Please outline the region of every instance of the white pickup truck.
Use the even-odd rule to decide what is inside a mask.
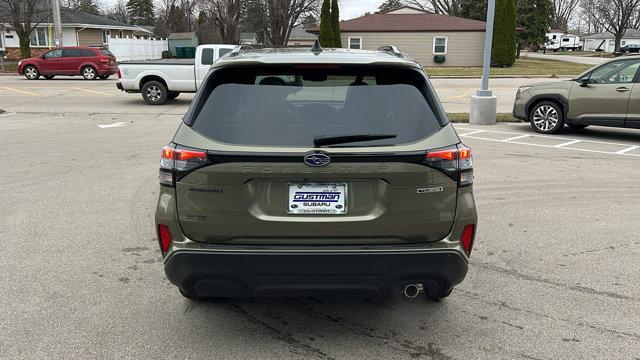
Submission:
[[[181,92],[196,92],[213,63],[220,58],[234,49],[237,45],[228,45],[208,44],[198,46],[196,50],[195,59],[171,59],[136,61],[123,62],[119,64],[117,73],[119,80],[116,84],[117,88],[128,93],[141,93],[144,100],[150,105],[160,105],[171,99],[175,99]]]

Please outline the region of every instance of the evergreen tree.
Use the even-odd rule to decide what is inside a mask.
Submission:
[[[470,19],[478,20],[482,21],[486,21],[487,11],[487,0],[461,0],[459,3],[459,9],[457,13],[453,15]]]
[[[153,25],[155,17],[154,14],[154,7],[153,0],[128,0],[127,5],[126,5],[129,17],[131,22],[136,25]]]
[[[516,12],[514,0],[496,0],[496,8],[494,24],[492,51],[492,62],[495,66],[502,67],[511,67],[515,61],[517,44],[516,37]]]
[[[518,49],[524,46],[528,46],[532,44],[538,44],[546,42],[545,36],[553,21],[554,6],[552,0],[518,0],[516,8],[517,12],[517,24],[523,30],[518,33]]]
[[[320,20],[320,28],[319,41],[321,46],[326,47],[332,47],[334,40],[333,32],[332,21],[330,10],[331,7],[330,0],[323,0],[321,11]]]
[[[333,42],[332,46],[338,48],[342,48],[341,37],[340,25],[339,16],[339,9],[338,0],[332,0],[331,7],[331,21],[333,36]]]
[[[378,12],[383,12],[398,8],[404,5],[402,3],[400,0],[385,0],[378,8]]]

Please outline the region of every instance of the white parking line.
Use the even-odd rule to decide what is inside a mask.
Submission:
[[[531,136],[529,134],[525,134],[525,135],[516,136],[503,140],[506,141],[511,141],[527,137]]]
[[[476,134],[486,131],[487,130],[473,130],[475,131],[471,131],[463,134],[460,134],[460,136],[465,136],[469,135]]]
[[[552,146],[558,148],[559,148],[575,144],[580,142],[583,140],[572,140],[567,142],[555,145]]]
[[[634,150],[640,148],[640,146],[630,146],[630,147],[620,150],[614,153],[617,154],[624,154],[626,153]]]
[[[639,148],[639,145],[635,145],[602,141],[578,139],[573,139],[560,136],[555,136],[531,134],[524,134],[516,132],[468,128],[464,128],[467,133],[460,134],[459,136],[474,139],[513,144],[524,145],[548,148],[564,149],[568,150],[602,154],[617,155],[640,157],[640,154],[628,153]],[[623,149],[616,151],[609,151],[581,148],[571,147],[570,145],[578,143],[608,145],[623,147]],[[553,145],[514,141],[525,137],[549,139],[562,140],[568,140],[562,144]],[[480,133],[485,133],[510,134],[515,136],[504,139],[499,139],[477,136],[475,136]]]

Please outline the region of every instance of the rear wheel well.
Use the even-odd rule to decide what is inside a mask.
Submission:
[[[144,85],[145,84],[150,81],[156,81],[162,83],[168,90],[168,87],[165,81],[162,77],[155,75],[150,75],[143,77],[140,81],[139,87],[141,90]]]
[[[566,120],[567,109],[566,108],[564,103],[556,98],[546,98],[542,97],[536,99],[529,104],[526,110],[527,118],[528,121],[530,121],[530,114],[533,108],[537,105],[543,102],[551,102],[557,105],[560,109],[562,113],[563,118]]]

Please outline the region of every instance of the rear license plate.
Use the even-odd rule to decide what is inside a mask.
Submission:
[[[310,215],[323,214],[346,214],[347,210],[346,205],[347,183],[292,183],[288,185],[288,208],[287,210],[289,214],[306,214]]]

